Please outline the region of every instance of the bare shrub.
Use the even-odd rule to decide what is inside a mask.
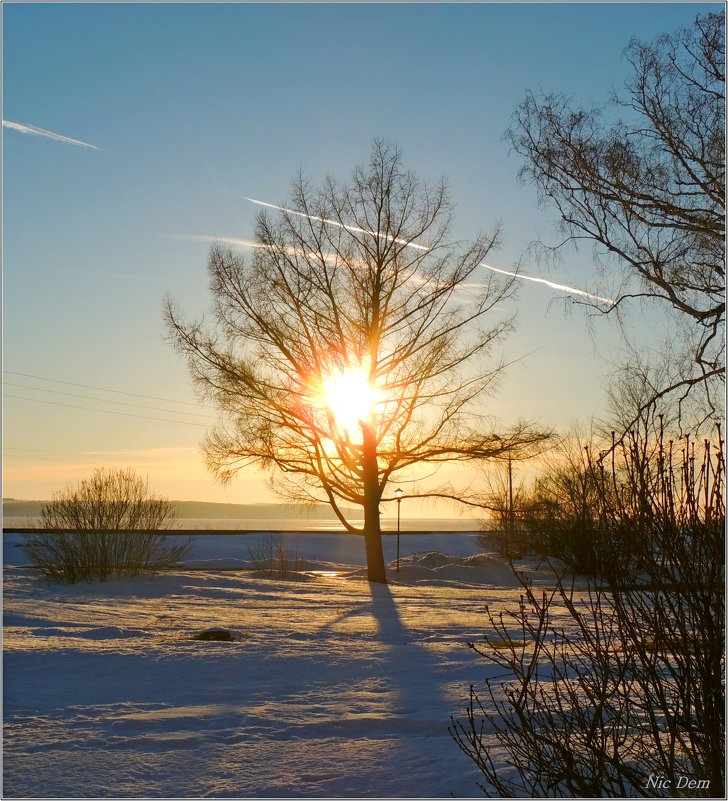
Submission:
[[[248,550],[249,559],[253,564],[255,569],[267,577],[285,580],[294,580],[299,577],[302,566],[302,561],[298,553],[292,549],[289,543],[281,537],[276,537],[272,534],[268,534],[259,546],[255,547],[251,546]]]
[[[57,492],[41,511],[41,521],[38,531],[26,535],[23,547],[31,561],[49,580],[73,583],[83,580],[104,580],[110,577],[152,572],[176,562],[189,550],[190,542],[172,542],[157,531],[175,525],[177,516],[170,502],[152,493],[145,482],[131,470],[116,470],[99,468],[88,478]]]
[[[523,482],[514,485],[513,480],[512,460],[510,457],[504,465],[497,465],[495,469],[485,474],[486,493],[485,504],[489,513],[489,520],[482,522],[482,529],[485,533],[479,538],[480,544],[485,548],[493,547],[502,555],[510,559],[521,559],[530,549],[531,542],[524,534],[522,509],[527,495]]]
[[[601,494],[609,494],[612,490],[612,484],[603,480],[602,472],[593,463],[593,452],[599,453],[599,442],[575,432],[557,450],[546,467],[530,489],[521,494],[515,516],[518,520],[522,550],[543,557],[555,557],[566,563],[573,572],[598,575],[612,550],[606,530],[599,523]]]
[[[701,456],[688,438],[680,449],[660,441],[651,452],[638,438],[622,450],[623,470],[635,482],[615,486],[619,452],[613,450],[610,470],[604,469],[604,486],[612,481],[612,491],[598,495],[598,522],[602,529],[633,540],[630,559],[636,560],[637,571],[628,571],[616,552],[602,580],[592,579],[582,591],[555,573],[555,588],[539,593],[522,577],[523,593],[518,610],[488,616],[493,632],[472,649],[504,669],[509,679],[487,681],[485,694],[480,695],[472,688],[465,721],[453,719],[451,733],[460,748],[473,760],[485,777],[484,793],[502,796],[642,796],[671,795],[724,797],[725,698],[724,577],[724,444],[719,430],[716,444],[704,441]],[[652,452],[646,462],[640,456]]]

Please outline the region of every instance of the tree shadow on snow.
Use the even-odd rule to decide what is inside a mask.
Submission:
[[[359,617],[363,618],[371,617],[376,627],[376,634],[374,639],[384,646],[387,662],[392,663],[403,677],[413,673],[421,680],[432,677],[433,689],[438,683],[434,675],[438,672],[438,661],[420,641],[424,633],[411,630],[403,622],[398,609],[398,604],[405,604],[406,600],[396,600],[388,584],[368,584],[370,599],[361,601],[325,624],[318,631],[319,635],[325,635],[335,630],[339,624],[348,619]],[[405,683],[401,689],[408,692],[409,683]]]
[[[341,615],[334,624],[345,617],[356,615],[371,615],[376,625],[377,631],[374,637],[383,647],[381,651],[372,653],[371,666],[371,677],[380,679],[392,696],[393,714],[409,717],[413,726],[420,728],[427,720],[429,725],[446,730],[451,711],[443,696],[442,683],[447,679],[446,668],[434,654],[421,642],[423,632],[407,628],[397,607],[407,602],[404,598],[398,601],[387,584],[369,584],[371,598],[356,609]]]

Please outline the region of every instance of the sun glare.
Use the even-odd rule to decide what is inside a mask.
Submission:
[[[378,401],[379,392],[371,386],[368,376],[364,369],[360,367],[354,367],[333,374],[324,379],[322,396],[323,404],[331,411],[340,430],[355,434],[359,429],[359,421],[367,419],[371,410]]]

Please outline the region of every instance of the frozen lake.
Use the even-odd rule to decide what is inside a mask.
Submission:
[[[344,533],[318,533],[302,531],[291,531],[269,534],[265,532],[232,532],[228,534],[207,533],[201,531],[192,535],[192,548],[183,563],[190,566],[231,567],[249,559],[250,551],[259,548],[270,535],[274,541],[283,541],[292,553],[303,559],[354,567],[360,567],[366,565],[364,541],[361,536]],[[437,551],[456,556],[470,556],[483,550],[482,534],[467,532],[414,534],[405,532],[400,535],[400,553],[403,558],[412,554],[422,555],[430,551]],[[23,565],[28,561],[21,548],[22,535],[6,533],[3,538],[5,564]],[[396,533],[386,533],[382,537],[385,561],[390,562],[396,558],[397,538]],[[176,535],[167,535],[172,539],[177,539]],[[180,539],[191,539],[186,536]]]

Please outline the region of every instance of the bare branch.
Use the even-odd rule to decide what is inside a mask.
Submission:
[[[498,242],[498,230],[461,248],[447,241],[452,207],[443,181],[430,185],[403,168],[400,148],[375,140],[369,166],[356,168],[348,184],[328,179],[316,190],[301,175],[294,179],[290,201],[275,213],[261,212],[256,221],[257,246],[249,260],[221,246],[213,246],[208,261],[212,296],[211,324],[184,321],[170,302],[165,313],[170,339],[187,360],[199,393],[221,410],[222,421],[204,443],[208,466],[223,480],[229,480],[243,465],[260,465],[287,497],[328,502],[346,529],[355,530],[341,511],[341,502],[364,506],[364,529],[371,580],[384,580],[378,509],[388,483],[418,464],[484,460],[537,449],[549,435],[522,424],[500,433],[482,415],[482,401],[504,369],[503,362],[493,358],[493,350],[511,329],[512,319],[489,319],[494,307],[513,293],[514,278],[488,274],[475,297],[458,293]],[[352,431],[342,425],[323,397],[331,377],[354,370],[365,373],[367,385],[378,398]]]

